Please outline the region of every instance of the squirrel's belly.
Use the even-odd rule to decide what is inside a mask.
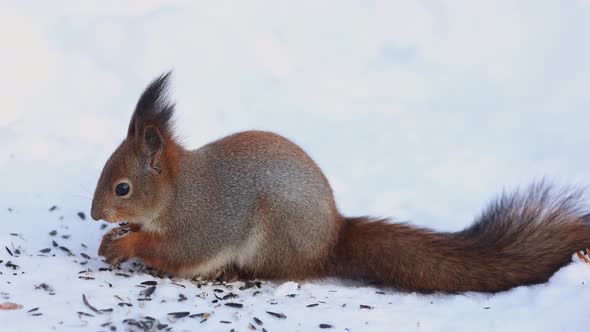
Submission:
[[[206,260],[183,268],[179,270],[178,274],[184,276],[190,277],[199,276],[207,276],[223,270],[228,267],[234,265],[240,268],[256,266],[256,255],[260,252],[264,236],[261,230],[255,227],[244,241],[240,245],[228,247],[223,249],[212,257]]]
[[[223,250],[215,255],[215,256],[205,261],[197,263],[196,264],[181,268],[177,273],[181,276],[190,277],[203,276],[207,276],[221,270],[232,262],[233,250],[228,248]]]

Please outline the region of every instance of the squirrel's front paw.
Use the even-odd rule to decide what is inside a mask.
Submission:
[[[105,257],[106,262],[112,265],[117,265],[129,259],[129,255],[125,251],[122,245],[122,241],[128,232],[128,230],[120,227],[116,227],[104,235],[98,252],[99,255]]]

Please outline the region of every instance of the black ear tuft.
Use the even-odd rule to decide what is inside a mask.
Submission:
[[[155,126],[166,141],[173,137],[172,119],[175,106],[174,102],[170,101],[168,93],[170,80],[172,75],[172,71],[160,75],[151,82],[144,91],[138,101],[130,122],[128,132],[128,137],[141,137],[143,130],[149,126]]]

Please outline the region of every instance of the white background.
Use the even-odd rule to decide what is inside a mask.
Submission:
[[[503,190],[525,185],[543,176],[560,184],[588,185],[590,181],[590,2],[586,1],[334,1],[89,1],[0,1],[0,209],[14,208],[24,214],[0,219],[1,229],[36,236],[38,229],[49,230],[73,221],[45,218],[47,208],[55,204],[70,212],[88,211],[96,180],[106,159],[123,138],[135,101],[146,84],[159,73],[173,69],[178,129],[186,146],[195,148],[214,139],[244,129],[273,130],[299,143],[318,162],[332,183],[340,209],[347,215],[389,216],[445,231],[458,230],[468,225],[490,199]],[[92,249],[102,236],[96,224],[86,223],[88,231],[80,234]],[[46,246],[35,243],[33,252]]]

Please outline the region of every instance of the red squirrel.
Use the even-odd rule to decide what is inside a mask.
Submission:
[[[527,190],[503,195],[489,206],[473,225],[460,232],[443,233],[383,219],[343,217],[337,210],[330,184],[316,163],[298,146],[286,138],[270,132],[250,131],[233,134],[194,150],[184,148],[175,137],[172,120],[175,107],[167,95],[171,73],[165,73],[153,80],[141,95],[131,118],[126,138],[106,163],[98,181],[92,203],[91,214],[93,219],[116,223],[126,221],[131,224],[131,231],[121,236],[121,228],[114,228],[103,237],[99,252],[112,265],[137,257],[159,270],[182,277],[209,276],[222,272],[244,279],[297,280],[337,277],[421,293],[497,292],[519,286],[546,282],[558,269],[570,262],[573,253],[590,246],[590,217],[582,206],[581,194],[570,191],[558,191],[543,183],[531,185]]]

